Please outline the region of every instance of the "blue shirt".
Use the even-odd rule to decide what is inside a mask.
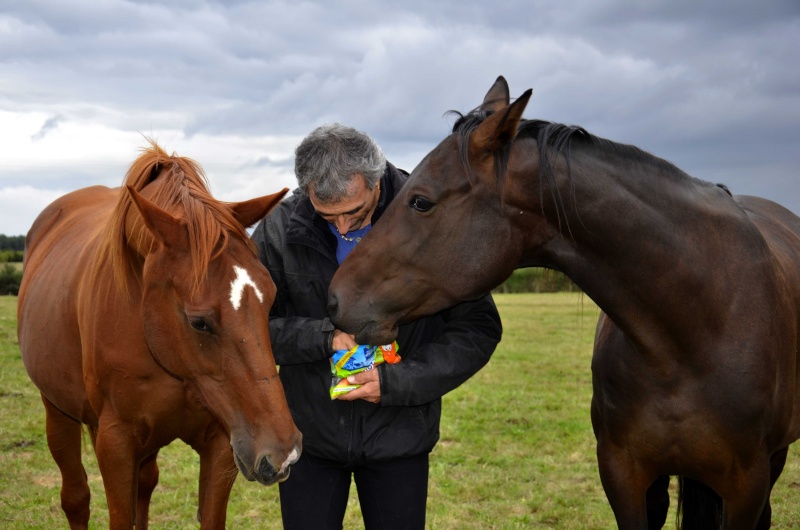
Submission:
[[[367,233],[371,228],[371,224],[368,225],[357,230],[351,231],[343,235],[341,235],[336,227],[332,223],[327,223],[330,230],[336,237],[338,243],[336,253],[337,260],[340,265],[350,252],[354,249],[356,245]]]

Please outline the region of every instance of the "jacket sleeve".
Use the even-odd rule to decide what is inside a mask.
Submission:
[[[270,311],[270,340],[276,365],[287,365],[314,362],[329,358],[332,354],[331,345],[334,327],[329,318],[317,319],[308,317],[294,316],[286,283],[283,264],[283,254],[285,247],[285,231],[280,228],[280,224],[269,216],[260,222],[253,233],[252,238],[258,250],[260,260],[267,268],[276,286],[276,296]]]
[[[270,316],[270,339],[276,364],[281,365],[300,364],[330,359],[332,352],[331,345],[334,326],[328,318],[320,320],[307,317],[280,317]]]
[[[381,387],[381,406],[419,406],[440,398],[463,383],[487,363],[501,338],[502,328],[498,312],[491,295],[476,301],[461,303],[443,313],[446,323],[439,334],[432,340],[419,348],[413,358],[404,357],[400,363],[391,365],[381,365],[378,370]]]

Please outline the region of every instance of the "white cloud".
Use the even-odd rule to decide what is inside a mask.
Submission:
[[[23,235],[27,233],[36,217],[47,205],[59,196],[64,194],[66,190],[48,190],[27,186],[16,186],[14,187],[0,187],[0,233],[8,235]]]
[[[25,233],[44,206],[61,194],[86,186],[97,184],[113,187],[121,185],[127,169],[147,142],[144,136],[150,136],[169,152],[196,159],[203,167],[209,179],[212,193],[221,200],[239,201],[274,192],[284,187],[293,188],[296,184],[293,172],[293,150],[301,138],[292,136],[211,136],[200,134],[188,137],[180,130],[171,130],[134,132],[111,128],[97,123],[75,122],[61,122],[46,135],[38,137],[38,133],[53,119],[42,113],[17,113],[0,111],[0,122],[7,126],[0,127],[0,144],[5,146],[0,174],[0,233]]]

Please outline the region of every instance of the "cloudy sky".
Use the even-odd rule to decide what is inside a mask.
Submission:
[[[535,91],[525,116],[581,126],[602,137],[636,145],[675,164],[698,179],[727,183],[734,193],[770,197],[800,214],[800,2],[763,0],[630,2],[625,0],[559,0],[247,1],[0,0],[0,234],[25,234],[39,211],[54,197],[91,184],[117,185],[149,135],[171,152],[196,159],[206,169],[214,195],[223,200],[241,200],[293,186],[293,148],[316,125],[338,120],[372,134],[395,164],[409,170],[449,132],[448,109],[467,111],[477,105],[498,74],[507,77],[514,97],[530,87]]]

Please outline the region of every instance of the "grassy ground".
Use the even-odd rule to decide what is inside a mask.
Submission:
[[[505,328],[503,341],[489,365],[465,385],[445,397],[441,440],[431,456],[428,527],[434,529],[503,529],[526,528],[613,529],[613,516],[602,491],[597,472],[589,413],[591,390],[591,347],[598,310],[588,298],[576,293],[496,295]],[[67,528],[59,506],[60,477],[45,444],[43,407],[21,364],[15,330],[15,297],[3,296],[0,301],[0,528]],[[178,441],[160,452],[161,481],[155,492],[151,512],[151,527],[161,529],[194,528],[198,465],[195,453]],[[266,488],[237,479],[228,512],[228,528],[280,528],[277,488]],[[773,492],[774,528],[800,528],[800,457],[793,446],[785,471]],[[108,527],[101,480],[87,441],[84,461],[92,489],[92,528]],[[363,528],[354,491],[344,528]],[[668,527],[674,527],[674,497]]]

